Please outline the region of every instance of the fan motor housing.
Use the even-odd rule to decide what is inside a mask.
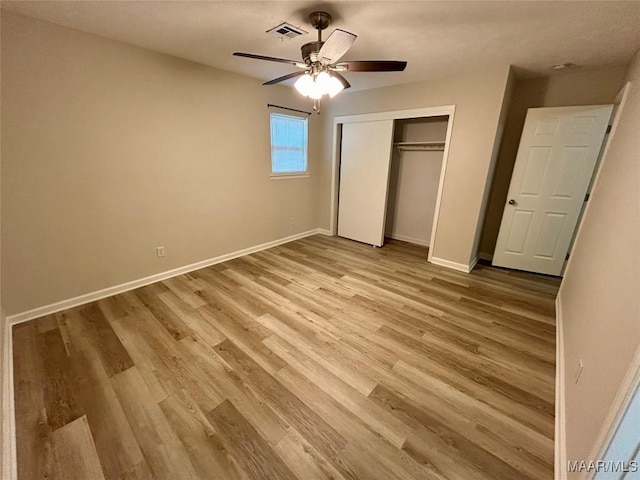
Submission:
[[[307,64],[310,64],[316,61],[317,55],[321,48],[324,42],[320,41],[310,42],[305,44],[301,46],[302,57]]]

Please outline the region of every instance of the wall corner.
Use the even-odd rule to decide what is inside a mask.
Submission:
[[[493,181],[498,155],[502,142],[509,109],[515,88],[516,79],[513,67],[509,64],[504,79],[504,85],[502,91],[502,96],[490,159],[485,179],[484,191],[476,225],[473,243],[469,258],[470,263],[479,256],[479,252],[480,242]]]

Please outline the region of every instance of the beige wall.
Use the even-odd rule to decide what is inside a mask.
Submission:
[[[394,147],[392,154],[385,236],[415,243],[428,245],[430,241],[443,155],[443,151],[400,151]],[[395,125],[394,141],[416,142],[425,141],[445,141],[447,129],[447,117],[434,117],[428,119],[397,121]]]
[[[540,78],[516,81],[511,103],[507,113],[505,129],[500,147],[485,219],[479,249],[482,254],[493,255],[515,160],[526,113],[528,108],[603,104],[612,103],[621,86],[625,73],[625,67],[607,69],[580,71],[570,71],[559,73],[547,78]]]
[[[324,112],[325,130],[323,181],[319,203],[319,219],[321,228],[330,228],[331,165],[333,132],[331,127],[334,117],[339,116],[456,104],[446,177],[442,195],[439,224],[433,249],[435,257],[468,266],[474,254],[473,248],[478,222],[482,217],[481,208],[503,101],[510,67],[504,66],[466,74],[457,77],[354,92],[346,92],[332,100]],[[358,81],[354,74],[352,82]]]
[[[10,315],[312,229],[317,227],[318,156],[321,120],[311,116],[309,141],[311,178],[270,181],[269,102],[308,110],[310,106],[289,87],[262,87],[259,81],[3,11],[2,18],[2,151],[2,269],[3,309]],[[156,259],[155,246],[165,246],[166,258]],[[295,217],[295,226],[289,226],[289,217]]]
[[[628,73],[631,89],[626,105],[621,113],[617,129],[613,132],[579,230],[559,294],[559,303],[562,314],[564,342],[566,417],[566,444],[568,460],[592,460],[587,458],[635,352],[640,348],[640,64],[640,53],[637,53]],[[578,385],[573,380],[580,358],[584,363],[584,369]]]

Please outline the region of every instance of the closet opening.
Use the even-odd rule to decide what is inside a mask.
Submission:
[[[391,157],[385,227],[385,237],[423,246],[430,246],[432,230],[447,131],[448,116],[431,117],[399,120],[394,121],[394,139]]]
[[[333,121],[333,132],[330,234],[382,248],[387,237],[429,247],[428,258],[430,262],[434,250],[449,148],[454,119],[455,105],[335,117]]]

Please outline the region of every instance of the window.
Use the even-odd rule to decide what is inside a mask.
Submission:
[[[270,114],[271,150],[272,176],[282,176],[303,175],[307,175],[307,141],[308,119],[294,116],[272,113]]]

